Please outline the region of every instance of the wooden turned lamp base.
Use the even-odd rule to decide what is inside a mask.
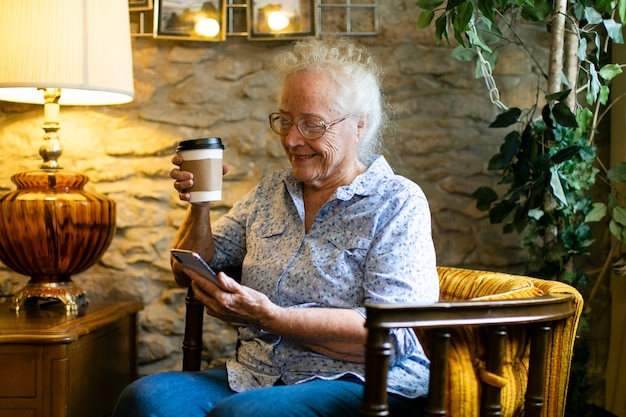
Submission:
[[[17,190],[0,195],[0,260],[12,270],[30,277],[28,284],[15,295],[13,309],[18,310],[24,307],[28,299],[56,299],[65,304],[68,313],[76,312],[80,306],[87,303],[85,292],[73,283],[70,277],[87,269],[97,262],[108,247],[115,233],[115,202],[105,196],[84,190],[83,186],[89,180],[85,175],[56,169],[46,169],[15,174],[11,179],[17,186]]]

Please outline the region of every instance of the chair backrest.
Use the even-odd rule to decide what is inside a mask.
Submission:
[[[439,267],[442,300],[438,304],[424,306],[388,305],[367,305],[368,341],[366,347],[366,383],[362,414],[366,416],[385,416],[387,412],[386,380],[390,351],[388,345],[389,330],[398,327],[414,327],[431,361],[431,377],[429,395],[428,416],[515,416],[519,415],[553,417],[563,416],[575,336],[583,305],[582,297],[574,288],[563,283],[501,273],[452,268]]]

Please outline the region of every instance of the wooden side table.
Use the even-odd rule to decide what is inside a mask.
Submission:
[[[137,377],[137,313],[143,306],[138,302],[94,302],[75,314],[69,316],[63,306],[53,305],[21,309],[18,313],[11,311],[8,303],[0,304],[0,417],[102,417],[110,415],[117,399],[123,388]]]

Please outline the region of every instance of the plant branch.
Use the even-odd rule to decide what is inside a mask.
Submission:
[[[551,32],[550,52],[548,74],[548,94],[559,92],[561,88],[561,75],[563,67],[563,48],[564,40],[565,16],[567,9],[567,0],[556,0],[552,19]]]
[[[619,241],[616,239],[614,239],[613,243],[608,253],[604,264],[603,265],[602,269],[597,277],[589,297],[588,301],[590,302],[594,298],[597,291],[604,278],[606,275],[610,265],[613,253]]]
[[[512,22],[507,21],[504,16],[499,10],[497,13],[505,23],[505,24],[512,34],[517,41],[514,43],[521,46],[525,50],[528,57],[535,63],[536,67],[544,78],[548,79],[548,75],[543,70],[541,64],[533,53],[529,49],[526,44],[521,38],[513,27]]]
[[[625,97],[626,97],[626,93],[622,93],[617,97],[611,101],[611,102],[597,118],[597,120],[594,119],[594,124],[592,125],[596,126],[599,125],[604,117],[611,109],[616,103],[618,101]],[[590,135],[590,143],[593,143],[593,138],[595,134],[595,130],[592,130],[591,134]]]
[[[571,90],[571,92],[565,100],[565,103],[573,113],[576,111],[577,97],[575,93],[577,87],[577,83],[579,63],[577,52],[579,44],[579,39],[577,33],[574,31],[566,31],[564,34],[565,76]],[[572,19],[568,19],[571,26],[576,27],[576,22]]]
[[[598,99],[595,104],[595,108],[593,112],[593,121],[591,125],[592,126],[598,126],[598,120],[600,109],[600,102]],[[589,140],[589,142],[592,146],[594,143],[595,135],[597,131],[597,129],[590,129]]]

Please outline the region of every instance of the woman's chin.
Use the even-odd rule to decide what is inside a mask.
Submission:
[[[292,166],[292,171],[294,176],[297,180],[302,182],[305,183],[309,183],[315,180],[317,177],[311,170],[307,169],[303,169],[299,167]]]

